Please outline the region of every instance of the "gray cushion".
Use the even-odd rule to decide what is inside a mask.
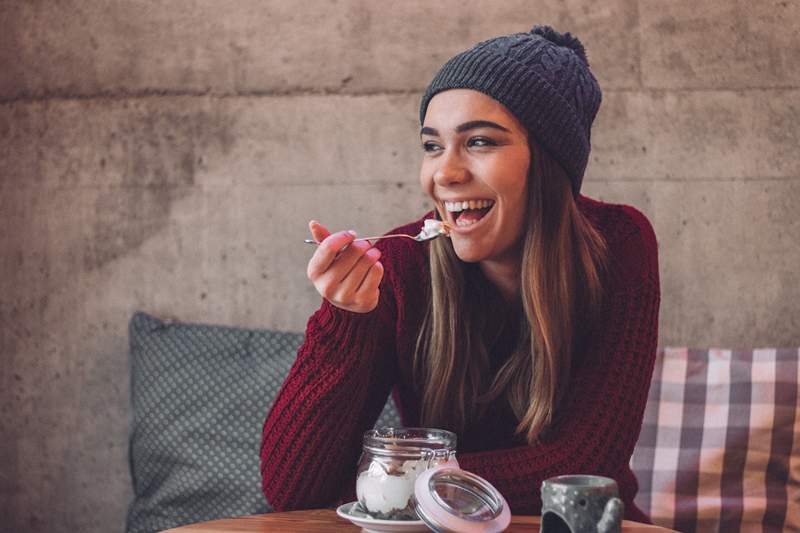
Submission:
[[[270,508],[261,491],[259,465],[259,449],[263,421],[292,363],[303,334],[162,321],[143,313],[135,313],[129,325],[132,380],[133,421],[130,442],[130,457],[134,497],[129,509],[127,527],[129,533],[153,532],[189,523],[241,515],[269,512]],[[390,400],[376,425],[399,425],[399,417]]]

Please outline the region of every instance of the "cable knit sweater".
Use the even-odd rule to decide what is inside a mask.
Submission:
[[[638,485],[628,463],[639,434],[655,358],[659,301],[659,283],[656,239],[650,224],[640,212],[628,206],[606,204],[580,196],[577,205],[605,238],[610,253],[601,319],[572,368],[567,390],[556,421],[540,444],[530,446],[514,432],[517,421],[507,406],[493,405],[483,418],[458,435],[458,460],[462,468],[485,478],[501,491],[515,514],[540,514],[540,483],[551,476],[574,473],[606,475],[617,480],[629,520],[648,520],[633,504]],[[355,471],[364,431],[372,427],[392,390],[405,426],[419,426],[420,398],[412,378],[412,355],[424,312],[429,281],[428,246],[403,239],[390,239],[378,242],[385,268],[379,306],[370,313],[359,314],[343,311],[325,302],[307,323],[306,338],[264,424],[261,451],[262,487],[267,499],[276,511],[323,507],[354,497]],[[391,232],[418,233],[421,220]]]

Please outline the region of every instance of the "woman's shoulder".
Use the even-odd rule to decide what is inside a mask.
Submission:
[[[656,236],[650,221],[641,211],[629,205],[608,203],[584,196],[578,196],[578,207],[603,237],[607,247],[610,266],[621,278],[629,282],[646,278],[652,279],[658,283],[658,246]]]
[[[642,212],[630,205],[609,203],[580,195],[577,200],[578,208],[592,223],[595,228],[603,235],[608,245],[625,242],[631,239],[640,240],[644,243],[656,244],[656,236],[650,221]]]

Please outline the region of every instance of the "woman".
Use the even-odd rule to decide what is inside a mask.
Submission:
[[[457,432],[460,467],[489,480],[505,497],[515,514],[539,514],[541,480],[560,474],[579,473],[606,475],[617,480],[629,520],[648,520],[632,503],[638,484],[627,466],[640,430],[656,349],[659,291],[656,240],[646,217],[631,207],[600,203],[578,194],[589,155],[590,128],[602,97],[578,39],[540,26],[531,31],[488,40],[456,56],[442,67],[423,97],[420,112],[423,159],[419,180],[436,207],[433,215],[452,225],[450,236],[425,243],[390,238],[371,246],[348,232],[331,233],[316,221],[310,224],[311,234],[321,243],[308,264],[308,276],[325,300],[309,321],[305,341],[265,423],[261,453],[264,496],[278,510],[324,506],[353,497],[354,474],[363,432],[374,424],[391,390],[406,426],[440,427]],[[390,232],[417,234],[422,219]]]

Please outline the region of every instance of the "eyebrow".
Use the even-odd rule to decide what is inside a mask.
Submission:
[[[511,133],[510,130],[494,122],[486,120],[476,120],[472,121],[466,122],[456,127],[456,132],[461,133],[472,129],[485,128],[490,128],[499,130],[504,132]],[[428,127],[423,127],[420,132],[420,135],[426,135],[439,136],[438,130]]]

